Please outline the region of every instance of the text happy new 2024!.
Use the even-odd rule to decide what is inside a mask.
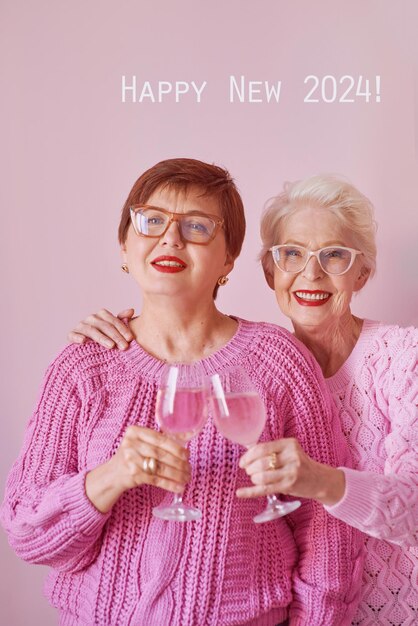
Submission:
[[[311,74],[304,77],[303,84],[305,85],[303,103],[323,103],[327,104],[336,103],[346,104],[358,102],[368,103],[381,103],[381,84],[380,75],[368,77],[361,75],[347,75],[338,76],[327,74],[322,76]],[[143,80],[134,75],[123,75],[121,79],[121,100],[122,104],[171,103],[193,102],[197,104],[204,102],[205,96],[209,91],[208,81],[160,80]],[[226,82],[224,95],[230,103],[256,103],[279,104],[282,92],[282,80],[249,80],[245,75],[235,76],[231,74]]]

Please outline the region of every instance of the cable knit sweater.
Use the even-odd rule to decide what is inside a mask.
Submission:
[[[418,413],[417,357],[418,331],[412,328],[405,329],[365,320],[361,334],[354,349],[341,369],[333,376],[327,379],[328,386],[338,407],[343,428],[352,453],[357,470],[345,469],[346,491],[342,500],[336,505],[326,509],[333,515],[368,534],[367,553],[363,578],[363,597],[353,623],[357,625],[414,626],[418,623]]]
[[[46,593],[51,603],[59,609],[61,626],[224,626],[238,624],[273,626],[289,617],[291,626],[341,626],[350,623],[358,604],[363,558],[364,535],[329,515],[322,506],[307,500],[291,516],[256,526],[251,518],[265,506],[265,499],[238,500],[235,490],[250,480],[237,465],[243,449],[220,436],[210,418],[203,430],[190,444],[190,457],[193,473],[184,498],[203,510],[203,519],[192,523],[165,522],[151,516],[152,507],[172,498],[172,494],[146,484],[125,492],[107,515],[98,512],[88,499],[84,487],[86,471],[108,460],[119,445],[126,428],[132,424],[155,428],[155,400],[162,364],[133,341],[127,352],[110,351],[92,342],[65,348],[47,371],[39,401],[28,426],[24,447],[9,476],[1,516],[11,544],[19,556],[30,562],[50,565],[54,569],[47,578]],[[325,385],[312,356],[298,346],[292,335],[273,325],[240,321],[236,334],[223,348],[201,361],[209,374],[239,363],[247,370],[263,398],[268,416],[262,440],[295,435],[310,456],[333,465],[348,464],[346,445],[327,396]]]

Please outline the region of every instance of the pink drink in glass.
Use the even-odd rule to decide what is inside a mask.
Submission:
[[[206,422],[208,409],[208,392],[201,389],[178,389],[174,397],[170,396],[170,392],[166,389],[162,389],[158,391],[156,406],[156,418],[163,432],[170,434],[179,444],[184,445],[193,437],[200,432]]]
[[[254,392],[247,392],[243,393],[226,393],[224,399],[214,397],[213,404],[214,422],[219,431],[229,440],[247,447],[254,445],[258,440],[264,428],[266,417],[264,405],[258,393]],[[227,408],[229,415],[225,415],[225,407],[222,406],[222,402],[226,402]]]
[[[215,425],[224,436],[231,441],[250,448],[256,444],[263,430],[266,420],[265,407],[252,382],[245,370],[240,365],[229,369],[223,375],[224,381],[218,373],[211,376],[213,391],[213,412]],[[267,522],[287,514],[300,506],[300,501],[282,502],[274,494],[266,496],[268,503],[266,509],[253,518],[254,522],[259,523]]]
[[[207,419],[209,406],[209,383],[201,364],[197,362],[188,364],[166,364],[162,370],[156,404],[156,420],[164,433],[181,445],[185,447],[190,439],[201,431]],[[182,494],[175,493],[172,502],[168,504],[163,503],[153,509],[153,515],[159,519],[183,522],[193,521],[200,519],[202,515],[200,510],[185,503]]]

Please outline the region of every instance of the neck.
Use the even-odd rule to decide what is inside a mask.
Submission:
[[[188,302],[183,299],[149,298],[145,296],[141,315],[133,320],[130,325],[136,341],[148,352],[160,360],[171,362],[190,362],[204,358],[219,349],[232,338],[237,328],[237,322],[229,317],[219,312],[212,298],[205,302]]]
[[[314,355],[322,370],[324,377],[329,377],[335,374],[345,362],[356,344],[361,332],[363,320],[353,316],[349,310],[345,316],[335,319],[335,322],[325,328],[320,326],[302,326],[294,325],[295,335],[299,340],[303,342]]]

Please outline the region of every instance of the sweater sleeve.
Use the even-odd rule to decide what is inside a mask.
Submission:
[[[310,624],[321,624],[325,626],[340,626],[349,625],[359,603],[364,554],[364,535],[329,515],[320,504],[306,499],[300,508],[287,517],[293,526],[295,539],[299,553],[298,563],[293,573],[293,601],[290,608],[290,623],[294,626]],[[286,411],[284,437],[296,437],[307,454],[317,461],[331,465],[350,464],[348,449],[335,411],[319,368],[310,353],[300,347],[300,352],[292,355],[287,378],[280,371],[280,382],[285,384],[288,407]]]
[[[75,571],[85,568],[96,559],[100,549],[100,535],[109,514],[103,515],[92,504],[85,494],[85,471],[79,471],[77,464],[77,429],[81,403],[75,378],[76,368],[76,349],[70,347],[65,349],[51,365],[47,371],[37,406],[27,426],[23,448],[8,477],[4,501],[0,511],[1,521],[8,534],[10,545],[21,558],[29,562],[49,565],[60,571]]]
[[[418,404],[416,333],[405,331],[402,343],[389,359],[390,367],[376,368],[374,401],[388,420],[389,431],[382,443],[387,454],[383,474],[343,468],[346,478],[346,489],[343,498],[336,505],[326,508],[332,515],[361,530],[371,536],[398,544],[405,548],[418,546]]]

